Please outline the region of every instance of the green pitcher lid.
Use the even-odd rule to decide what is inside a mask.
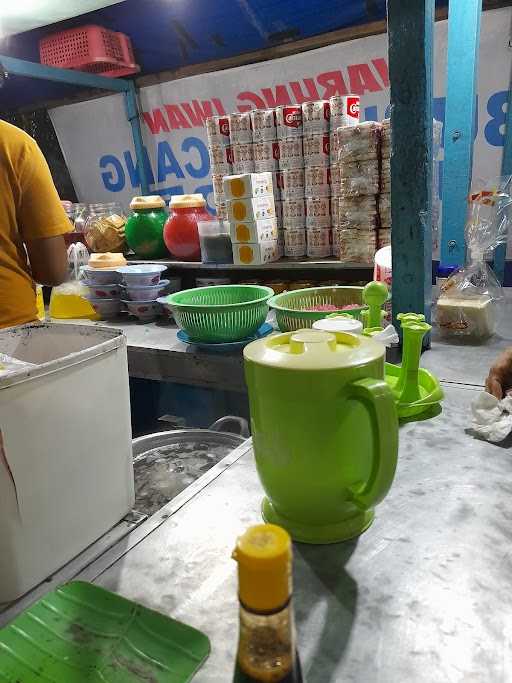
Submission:
[[[246,346],[244,350],[244,356],[245,360],[261,365],[301,370],[324,370],[357,367],[383,358],[385,354],[385,349],[384,345],[375,340],[343,332],[328,332],[312,329],[302,329],[297,331],[278,334],[255,341]]]

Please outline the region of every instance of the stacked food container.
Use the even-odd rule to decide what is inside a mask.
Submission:
[[[225,200],[223,195],[222,182],[223,176],[231,174],[232,170],[232,152],[230,134],[230,126],[229,115],[224,116],[215,116],[211,117],[206,120],[206,128],[210,161],[212,173],[212,180],[214,195],[214,201],[218,219],[223,220],[227,219],[227,214]]]
[[[162,305],[157,299],[168,293],[169,280],[161,280],[161,274],[167,266],[155,264],[142,264],[135,266],[126,266],[117,269],[122,281],[121,287],[123,298],[122,300],[129,314],[135,316],[142,322],[149,322],[155,320],[162,312]]]
[[[343,126],[336,129],[336,139],[339,169],[339,198],[336,213],[337,227],[334,237],[335,250],[341,261],[367,264],[372,263],[377,247],[377,235],[378,221],[377,198],[380,188],[379,158],[381,123],[369,121],[353,126]]]
[[[272,173],[268,172],[248,173],[226,176],[223,181],[230,227],[230,234],[233,245],[233,262],[238,265],[258,265],[277,260],[281,257],[278,241],[278,237],[273,190]]]
[[[307,256],[318,258],[330,256],[332,251],[330,200],[330,179],[329,175],[330,159],[330,106],[328,101],[304,102],[302,107],[304,139],[303,144],[305,171],[305,198],[307,241]]]

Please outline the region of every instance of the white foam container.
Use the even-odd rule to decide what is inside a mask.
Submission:
[[[52,574],[116,524],[133,506],[134,494],[126,339],[119,330],[81,325],[45,323],[20,326],[0,331],[0,351],[23,361],[38,364],[37,368],[23,370],[0,379],[0,603],[16,599]]]

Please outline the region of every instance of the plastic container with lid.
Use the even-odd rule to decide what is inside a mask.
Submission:
[[[126,218],[120,204],[116,202],[109,203],[90,204],[90,214],[85,222],[84,230],[84,234],[87,245],[92,252],[100,253],[116,251],[119,252],[125,250],[125,230]]]
[[[198,221],[198,228],[201,252],[201,258],[203,263],[233,263],[233,257],[232,244],[229,232],[229,225],[226,221],[210,220],[208,221]]]
[[[128,246],[141,258],[164,258],[168,253],[163,237],[163,229],[168,216],[163,198],[157,195],[151,196],[138,196],[133,198],[129,206],[132,212],[127,221],[125,228],[125,235]]]
[[[190,194],[188,195],[176,195],[171,197],[170,208],[171,213],[164,226],[163,238],[169,252],[177,259],[187,261],[201,261],[201,252],[197,222],[213,220],[206,209],[206,202],[202,194]]]

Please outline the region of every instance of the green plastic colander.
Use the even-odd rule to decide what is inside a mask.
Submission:
[[[351,286],[333,286],[331,287],[315,287],[285,292],[273,297],[269,302],[269,306],[276,311],[277,324],[282,332],[292,331],[304,328],[311,328],[315,321],[325,318],[330,312],[307,310],[318,306],[333,305],[341,310],[344,306],[357,304],[358,307],[344,311],[359,320],[362,311],[367,307],[363,302],[363,287]]]
[[[254,285],[220,285],[186,290],[168,296],[167,301],[177,323],[188,335],[192,341],[204,343],[223,343],[239,341],[253,335],[265,321],[268,311],[268,300],[275,294],[270,287]]]

